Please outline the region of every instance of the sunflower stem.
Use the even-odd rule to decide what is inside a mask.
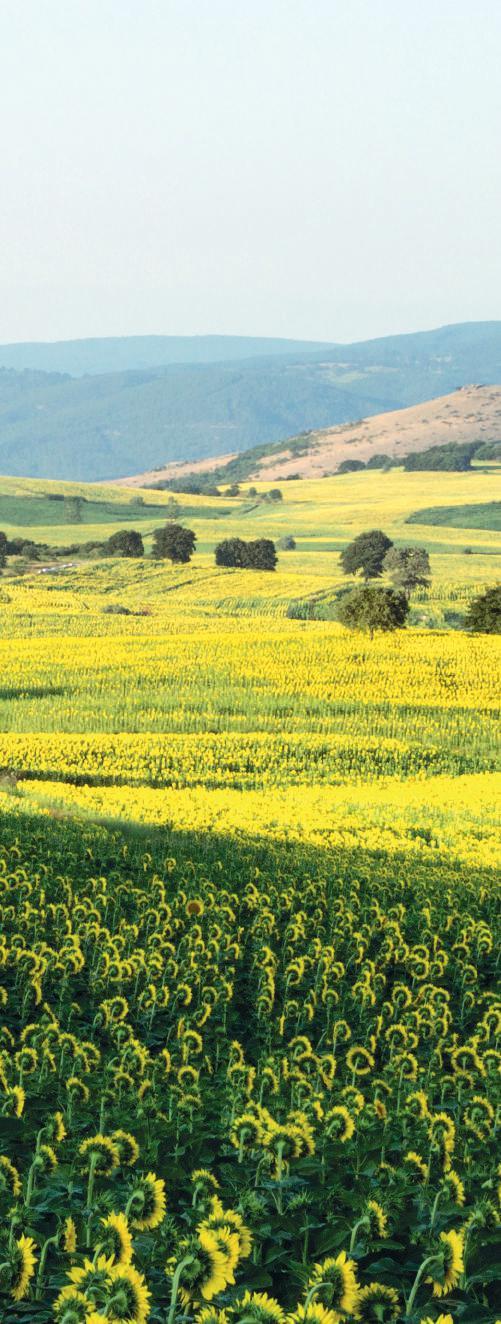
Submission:
[[[369,1217],[365,1216],[356,1222],[352,1230],[350,1240],[349,1251],[350,1255],[353,1252],[356,1242],[358,1231],[362,1228],[370,1229],[370,1222]]]
[[[167,1324],[173,1324],[176,1308],[178,1292],[183,1269],[193,1262],[193,1256],[189,1255],[184,1257],[178,1264],[173,1275],[170,1306],[167,1318]]]
[[[405,1318],[409,1318],[412,1313],[415,1299],[425,1272],[433,1264],[438,1264],[442,1262],[438,1255],[433,1255],[426,1258],[422,1263],[416,1275],[412,1289],[406,1305]]]
[[[40,1299],[42,1287],[42,1284],[44,1269],[50,1245],[57,1245],[59,1239],[57,1234],[45,1240],[41,1250],[35,1290],[35,1299]]]

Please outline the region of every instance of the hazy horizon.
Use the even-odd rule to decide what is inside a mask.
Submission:
[[[0,344],[138,335],[243,335],[347,343],[464,322],[497,320],[501,314],[501,256],[498,239],[501,190],[498,147],[501,125],[501,7],[497,0],[423,0],[418,10],[392,0],[254,0],[252,7],[227,0],[46,0],[3,0],[0,10],[3,115]]]

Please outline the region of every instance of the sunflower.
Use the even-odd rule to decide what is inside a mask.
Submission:
[[[464,1185],[458,1174],[451,1167],[444,1176],[443,1183],[449,1197],[458,1207],[462,1207],[465,1202],[465,1190]]]
[[[35,1242],[33,1238],[23,1235],[14,1242],[11,1269],[10,1293],[13,1299],[17,1302],[22,1300],[26,1297],[30,1282],[34,1274],[36,1260],[35,1251]]]
[[[258,1324],[284,1324],[285,1318],[283,1309],[274,1298],[263,1292],[251,1292],[247,1290],[242,1298],[232,1306],[232,1314],[241,1316],[250,1317]]]
[[[325,1127],[327,1134],[330,1138],[336,1138],[343,1144],[353,1136],[355,1129],[355,1124],[351,1115],[348,1109],[342,1105],[337,1105],[328,1111],[325,1118]]]
[[[179,1294],[183,1305],[187,1306],[201,1297],[206,1301],[210,1301],[225,1288],[228,1280],[226,1273],[226,1257],[220,1250],[217,1232],[205,1225],[201,1225],[196,1236],[186,1244],[186,1254],[183,1254],[182,1268],[179,1280]],[[166,1268],[167,1275],[172,1277],[175,1270],[175,1263],[169,1262]]]
[[[53,1307],[54,1313],[57,1320],[63,1319],[65,1315],[68,1315],[80,1324],[88,1324],[93,1312],[92,1304],[87,1297],[76,1288],[72,1286],[66,1286],[61,1291],[57,1297]]]
[[[239,1256],[242,1260],[250,1255],[252,1248],[252,1234],[245,1224],[241,1215],[237,1211],[225,1209],[217,1196],[211,1200],[211,1211],[206,1220],[206,1225],[215,1228],[222,1226],[228,1227],[231,1231],[236,1233],[239,1241]]]
[[[287,1324],[337,1324],[341,1317],[337,1312],[328,1309],[320,1303],[315,1300],[306,1305],[298,1305],[294,1313],[288,1316]]]
[[[453,1317],[449,1314],[445,1314],[441,1313],[434,1322],[429,1316],[425,1319],[421,1320],[420,1324],[454,1324]]]
[[[403,1163],[409,1167],[413,1177],[418,1179],[423,1182],[426,1182],[428,1177],[428,1168],[421,1156],[415,1151],[409,1151],[404,1155]]]
[[[77,1240],[76,1227],[73,1218],[69,1215],[65,1220],[62,1231],[62,1235],[63,1249],[66,1254],[72,1254],[76,1251],[77,1245]]]
[[[196,1187],[205,1188],[206,1193],[219,1190],[219,1182],[212,1172],[206,1169],[197,1169],[192,1172],[191,1177],[192,1184]]]
[[[367,1214],[370,1224],[370,1232],[371,1236],[383,1239],[388,1236],[388,1221],[383,1209],[377,1201],[373,1200],[369,1200],[367,1204]]]
[[[120,1157],[119,1151],[112,1139],[99,1133],[84,1140],[79,1147],[79,1153],[84,1161],[82,1170],[87,1171],[93,1159],[95,1172],[100,1175],[108,1175],[119,1165]]]
[[[85,1294],[92,1291],[105,1289],[107,1287],[109,1274],[113,1264],[113,1259],[102,1254],[92,1261],[86,1256],[82,1266],[73,1266],[68,1273],[68,1277],[72,1285]]]
[[[111,1138],[119,1152],[121,1165],[133,1167],[139,1157],[140,1151],[138,1143],[134,1136],[127,1132],[119,1129],[113,1132]]]
[[[456,1287],[464,1270],[463,1252],[464,1248],[464,1232],[458,1232],[452,1229],[448,1232],[440,1232],[441,1245],[437,1252],[437,1263],[431,1275],[427,1277],[426,1282],[433,1284],[433,1295],[439,1297],[445,1295]]]
[[[400,1315],[400,1304],[398,1294],[394,1288],[376,1282],[372,1282],[361,1290],[357,1303],[356,1318],[363,1321],[367,1324],[386,1324],[398,1319]]]
[[[209,1306],[203,1308],[195,1314],[195,1320],[196,1324],[229,1324],[227,1312],[223,1309],[219,1310],[215,1307]]]
[[[326,1306],[330,1312],[334,1314],[336,1324],[341,1320],[343,1314],[353,1314],[358,1303],[359,1287],[356,1277],[354,1260],[348,1258],[346,1252],[342,1250],[336,1258],[328,1257],[322,1262],[315,1264],[307,1283],[306,1291],[308,1295],[314,1288],[316,1302]]]
[[[128,1324],[144,1324],[148,1317],[150,1309],[150,1294],[143,1276],[132,1264],[115,1264],[109,1270],[109,1300],[106,1307],[107,1317],[114,1324],[126,1320]]]
[[[141,1200],[141,1205],[137,1215],[131,1221],[132,1227],[141,1230],[153,1230],[161,1224],[165,1216],[166,1206],[165,1184],[163,1180],[156,1177],[155,1173],[150,1172],[145,1176],[141,1176],[135,1189],[137,1201]]]
[[[100,1239],[107,1254],[112,1256],[115,1263],[121,1266],[132,1263],[133,1245],[127,1218],[123,1213],[112,1211],[107,1217],[101,1219],[101,1225],[104,1230],[104,1235],[100,1233]]]
[[[18,1171],[7,1156],[0,1156],[0,1189],[6,1188],[15,1199],[21,1194],[22,1187]]]
[[[210,1226],[216,1237],[219,1249],[224,1257],[225,1265],[224,1271],[228,1283],[234,1284],[235,1280],[234,1275],[234,1271],[238,1264],[240,1256],[240,1244],[238,1235],[235,1231],[231,1231],[229,1225],[215,1226],[211,1220]]]

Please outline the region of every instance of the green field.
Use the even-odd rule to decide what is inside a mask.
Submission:
[[[484,504],[441,507],[433,507],[415,512],[407,518],[407,524],[424,524],[429,526],[444,525],[457,528],[491,529],[501,532],[501,501],[494,501]]]

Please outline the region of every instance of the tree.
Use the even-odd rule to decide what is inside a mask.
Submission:
[[[294,537],[290,535],[285,535],[280,538],[277,545],[280,550],[294,550],[296,547],[296,541]]]
[[[258,570],[274,571],[277,563],[277,556],[274,543],[271,539],[262,538],[247,543],[246,554],[247,556],[246,567]]]
[[[362,571],[364,579],[377,578],[381,576],[384,559],[387,552],[393,545],[391,540],[380,530],[374,530],[358,535],[341,553],[341,562],[344,572],[349,575]]]
[[[468,443],[447,443],[429,448],[423,451],[409,453],[403,460],[403,466],[406,471],[445,471],[462,472],[470,470],[472,466],[472,460],[482,443],[479,441]]]
[[[368,469],[375,469],[384,470],[390,468],[393,463],[392,457],[384,453],[376,453],[367,460],[366,467]]]
[[[409,610],[409,604],[405,593],[382,587],[369,587],[368,585],[354,589],[340,600],[337,611],[337,619],[348,628],[368,632],[372,638],[376,630],[387,632],[403,627]]]
[[[184,564],[190,562],[196,543],[196,536],[193,531],[181,525],[174,523],[168,523],[162,528],[154,531],[152,553],[153,557],[160,559],[168,559],[175,564]]]
[[[125,558],[138,558],[144,556],[144,547],[141,534],[135,530],[120,530],[110,536],[106,545],[106,550],[109,556],[117,556]]]
[[[431,576],[429,556],[425,548],[406,546],[399,548],[392,546],[384,557],[383,569],[389,576],[395,588],[402,589],[408,596],[416,587],[429,587]]]
[[[6,563],[7,554],[8,542],[6,534],[2,531],[0,531],[0,570],[4,567]]]
[[[215,547],[215,559],[217,565],[232,568],[243,568],[247,565],[246,557],[247,543],[238,537],[224,540]]]
[[[476,633],[501,634],[501,585],[497,585],[474,598],[470,604],[464,623],[467,630]]]
[[[340,475],[364,470],[366,466],[362,461],[354,459],[346,459],[340,463],[337,470],[337,474]]]

